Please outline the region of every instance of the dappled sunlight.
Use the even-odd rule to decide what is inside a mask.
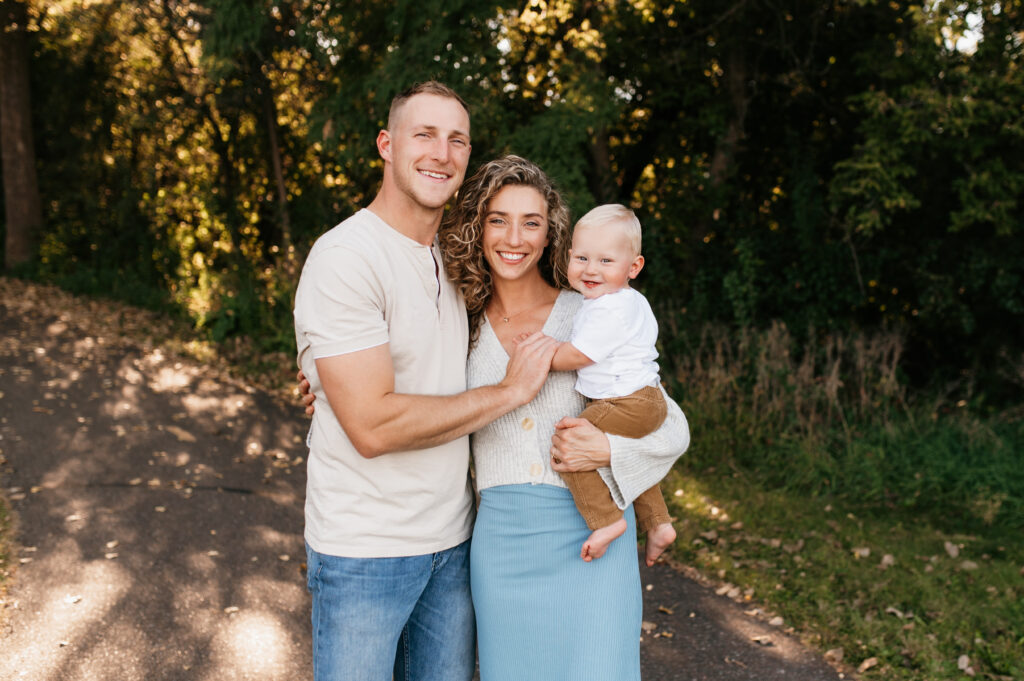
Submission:
[[[294,547],[295,538],[293,533],[281,531],[271,527],[265,526],[257,526],[249,528],[246,540],[246,544],[253,549],[260,548],[268,548],[273,551],[278,552],[286,551],[290,547]]]
[[[299,566],[300,561],[294,560],[294,579],[288,578],[284,580],[272,578],[261,574],[248,576],[241,582],[238,592],[240,602],[258,604],[263,608],[271,608],[283,612],[294,612],[302,610],[306,605],[309,597],[306,589],[304,580],[300,577]],[[273,560],[278,561],[277,556]]]
[[[77,654],[78,648],[103,624],[106,617],[132,587],[132,579],[129,573],[115,562],[103,560],[86,563],[73,573],[51,574],[45,587],[32,605],[34,611],[28,616],[31,622],[14,630],[4,642],[7,653],[0,657],[0,678],[17,679],[21,670],[32,669],[33,681],[57,681],[63,677],[62,670]],[[48,564],[59,564],[67,558],[60,553],[75,550],[73,542],[64,542],[59,550],[40,560],[32,569],[45,572]]]
[[[783,634],[778,628],[770,626],[734,607],[715,608],[715,616],[724,629],[731,632],[747,642],[749,647],[758,649],[759,653],[792,662],[800,662],[807,659],[807,650],[795,639]]]
[[[156,392],[174,392],[188,387],[191,383],[196,373],[195,368],[188,372],[179,365],[172,367],[162,367],[157,371],[155,375],[150,375],[149,387]]]
[[[246,401],[235,396],[202,396],[192,393],[183,396],[181,402],[190,416],[198,416],[202,414],[215,413],[219,416],[231,418],[238,416],[244,407],[249,406]]]
[[[293,671],[289,665],[289,645],[291,641],[287,626],[269,613],[243,611],[232,613],[227,624],[221,627],[212,644],[212,655],[214,662],[205,678],[218,681],[224,678],[226,669],[232,670],[232,675],[248,679],[291,679]]]
[[[193,552],[186,560],[186,564],[191,572],[202,575],[212,575],[217,569],[217,563],[215,559],[220,556],[219,551],[215,549],[201,549]]]

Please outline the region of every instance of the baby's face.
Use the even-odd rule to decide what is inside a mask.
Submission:
[[[614,292],[628,286],[629,280],[635,278],[643,266],[643,257],[635,254],[625,234],[619,224],[615,222],[578,229],[574,232],[568,270],[569,285],[591,300],[605,294]]]

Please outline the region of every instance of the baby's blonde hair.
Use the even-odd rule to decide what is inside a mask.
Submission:
[[[641,252],[641,224],[633,211],[620,204],[605,204],[593,208],[578,220],[574,228],[574,235],[578,230],[610,224],[618,224],[628,240],[634,256],[639,256]]]

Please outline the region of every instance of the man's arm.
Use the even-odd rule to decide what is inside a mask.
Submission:
[[[506,369],[506,376],[500,383],[446,396],[404,394],[395,392],[393,364],[387,344],[355,352],[317,359],[316,364],[321,384],[330,406],[349,439],[363,457],[372,458],[389,452],[422,449],[439,445],[470,433],[531,400],[539,391],[546,379],[557,343],[553,338],[540,334],[516,346]]]
[[[569,342],[563,342],[559,346],[552,360],[551,369],[555,371],[574,371],[594,364],[594,361],[580,351],[573,345]]]

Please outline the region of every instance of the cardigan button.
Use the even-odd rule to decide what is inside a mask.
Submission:
[[[523,430],[527,431],[532,430],[535,424],[532,418],[528,417],[522,418],[521,425]]]

